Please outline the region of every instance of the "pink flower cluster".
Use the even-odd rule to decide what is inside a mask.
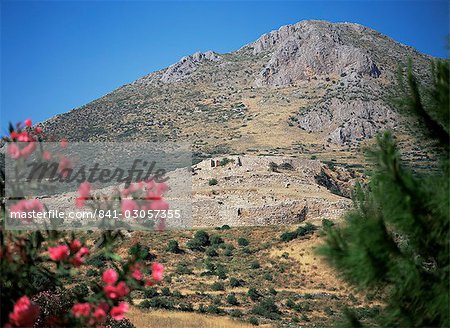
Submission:
[[[37,147],[36,143],[37,135],[42,134],[42,129],[38,127],[34,129],[34,132],[29,129],[20,130],[22,125],[18,126],[19,131],[12,131],[10,134],[10,140],[15,141],[26,143],[21,149],[17,143],[10,143],[8,147],[8,153],[12,159],[27,158],[35,151]],[[25,127],[31,128],[33,122],[28,118],[24,123]]]
[[[27,296],[22,296],[14,305],[13,311],[9,315],[9,323],[4,326],[5,328],[16,327],[33,327],[34,323],[39,316],[40,312],[40,308],[35,304],[31,302]]]
[[[76,318],[80,318],[88,326],[93,326],[98,325],[106,321],[107,316],[108,312],[114,320],[122,320],[129,308],[128,303],[124,302],[120,302],[117,306],[110,307],[106,302],[102,302],[98,305],[87,303],[78,303],[72,306],[72,315]]]
[[[168,190],[167,184],[163,183],[156,183],[152,180],[145,182],[142,181],[137,183],[131,184],[128,188],[124,188],[121,193],[123,198],[126,198],[122,200],[122,213],[128,210],[130,211],[137,210],[167,210],[169,207],[169,205],[163,198],[164,193]],[[132,199],[125,199],[131,195]]]
[[[31,200],[27,200],[23,199],[16,203],[12,205],[11,205],[9,209],[11,213],[19,213],[19,215],[15,217],[23,217],[23,213],[29,213],[36,212],[34,213],[42,212],[44,211],[44,207],[42,203],[37,199]],[[25,215],[25,220],[30,221],[32,220],[32,218]]]
[[[107,269],[102,276],[103,281],[106,285],[102,288],[104,292],[108,299],[114,300],[118,300],[124,297],[129,294],[129,289],[124,280],[116,284],[119,277],[116,271],[112,269]]]
[[[169,189],[166,183],[156,183],[152,180],[145,182],[139,182],[130,184],[129,188],[125,188],[120,192],[121,200],[121,210],[123,217],[129,217],[134,215],[134,211],[145,210],[143,211],[165,210],[169,210],[169,205],[163,198],[164,193]],[[92,199],[91,190],[92,192],[91,184],[88,182],[84,182],[80,184],[78,191],[78,196],[75,200],[75,205],[77,208],[81,208],[86,205],[86,201]],[[157,226],[157,230],[163,230],[165,227],[165,223],[163,219],[159,219]]]
[[[76,207],[79,208],[83,207],[85,204],[86,200],[90,199],[91,187],[90,183],[88,182],[84,182],[80,184],[78,191],[79,197],[76,198],[75,203]]]
[[[89,249],[81,244],[80,240],[74,239],[69,246],[65,244],[63,244],[53,247],[48,247],[49,257],[54,261],[59,262],[68,260],[73,266],[78,267],[84,263],[84,257],[89,254]]]

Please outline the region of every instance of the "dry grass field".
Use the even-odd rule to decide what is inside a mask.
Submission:
[[[132,293],[133,304],[129,319],[137,327],[247,327],[254,325],[265,327],[328,327],[342,318],[343,307],[351,307],[357,310],[361,318],[368,319],[381,308],[379,302],[365,298],[342,281],[317,253],[317,248],[323,241],[323,233],[320,221],[314,221],[315,229],[305,229],[307,223],[289,226],[243,227],[223,227],[175,231],[153,232],[135,232],[119,246],[119,255],[126,256],[131,245],[138,243],[149,248],[149,264],[155,260],[162,263],[166,269],[164,280],[158,285],[143,292]],[[80,276],[79,282],[98,277],[102,269],[100,261],[91,262],[85,278]],[[209,240],[206,246],[196,248],[194,242],[200,234],[207,235]],[[179,250],[167,248],[169,243],[178,242]],[[295,237],[288,237],[295,231],[301,231]]]

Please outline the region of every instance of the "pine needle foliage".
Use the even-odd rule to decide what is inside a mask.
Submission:
[[[356,311],[345,309],[346,326],[361,327],[368,324],[385,327],[449,327],[449,290],[450,268],[449,261],[450,227],[449,162],[448,158],[449,134],[449,65],[447,61],[433,64],[433,79],[429,88],[421,88],[409,67],[407,74],[407,84],[401,105],[423,123],[424,131],[440,145],[442,158],[438,171],[422,172],[414,172],[402,165],[401,157],[392,132],[386,132],[378,136],[376,145],[367,155],[374,164],[369,183],[365,186],[357,186],[353,196],[354,208],[345,215],[345,224],[338,226],[330,226],[326,228],[326,243],[320,251],[331,265],[335,267],[344,279],[361,290],[375,297],[384,305],[378,315],[370,322],[357,316]]]

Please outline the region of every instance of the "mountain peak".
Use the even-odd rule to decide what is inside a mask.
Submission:
[[[270,59],[260,73],[256,81],[256,85],[282,86],[291,84],[301,80],[307,80],[315,76],[335,74],[343,74],[348,75],[353,74],[379,77],[381,73],[379,66],[367,51],[356,44],[355,39],[347,35],[354,33],[359,33],[365,29],[362,25],[347,23],[331,23],[326,21],[312,20],[305,20],[292,25],[285,25],[276,30],[263,35],[256,41],[248,45],[254,55],[265,53],[270,53]]]

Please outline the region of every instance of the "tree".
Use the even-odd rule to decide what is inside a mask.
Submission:
[[[368,153],[374,165],[368,185],[364,187],[358,186],[354,194],[354,209],[347,213],[345,225],[336,227],[328,226],[324,228],[327,232],[326,245],[320,251],[326,258],[341,274],[344,279],[361,289],[371,293],[383,301],[385,306],[374,319],[379,326],[394,327],[450,327],[449,314],[449,238],[449,161],[448,157],[449,135],[449,62],[440,62],[433,66],[432,86],[428,89],[421,89],[410,68],[407,77],[406,97],[399,103],[423,123],[424,130],[436,143],[443,157],[440,166],[436,171],[424,172],[417,172],[402,165],[400,154],[392,133],[387,132],[377,137],[377,146]],[[353,326],[361,326],[360,318],[351,311],[347,310],[348,323]]]

